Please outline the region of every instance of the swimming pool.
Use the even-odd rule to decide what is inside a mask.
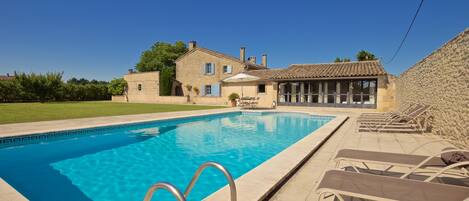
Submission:
[[[78,201],[89,200],[115,201],[124,200],[142,200],[149,186],[158,181],[166,181],[174,184],[181,189],[185,188],[198,166],[207,161],[216,161],[223,165],[237,178],[254,168],[331,120],[334,117],[324,117],[298,113],[282,113],[233,112],[221,114],[177,119],[71,131],[41,135],[37,138],[25,140],[16,140],[12,143],[4,143],[0,149],[0,176],[11,185],[30,200],[74,200]],[[187,200],[200,200],[227,184],[226,180],[220,172],[209,168],[204,172]],[[168,192],[159,191],[153,196],[159,200],[172,200]]]

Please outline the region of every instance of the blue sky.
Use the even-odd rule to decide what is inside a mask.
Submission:
[[[164,41],[168,42],[196,40],[200,46],[237,56],[240,46],[247,46],[247,55],[260,57],[262,53],[267,53],[269,67],[285,67],[293,63],[316,63],[331,62],[336,56],[353,58],[360,49],[368,50],[381,58],[387,71],[394,74],[399,74],[426,56],[469,26],[469,0],[426,0],[406,42],[396,59],[391,63],[387,63],[400,42],[420,1],[418,0],[397,0],[381,1],[371,0],[341,1],[337,0],[325,1],[246,1],[242,0],[230,1],[209,0],[185,1],[86,1],[30,1],[16,0],[0,2],[0,74],[16,71],[31,72],[64,71],[65,78],[80,77],[91,79],[109,80],[124,74],[137,63],[141,52],[148,48],[156,41]]]

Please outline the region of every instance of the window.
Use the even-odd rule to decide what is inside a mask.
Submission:
[[[214,74],[214,64],[212,63],[206,63],[204,69],[204,74],[205,74],[209,75]]]
[[[205,90],[205,95],[211,95],[212,93],[212,86],[210,85],[205,85],[205,88],[204,92]]]
[[[142,84],[138,84],[137,89],[138,87],[138,91],[141,91],[142,89]]]
[[[223,73],[226,74],[231,74],[232,72],[232,66],[230,65],[224,65],[223,68]]]
[[[266,89],[265,88],[265,84],[259,84],[258,87],[258,93],[265,93]]]

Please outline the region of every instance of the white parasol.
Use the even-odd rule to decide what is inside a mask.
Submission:
[[[243,73],[240,73],[236,75],[227,78],[221,81],[226,82],[233,82],[231,83],[240,82],[247,82],[259,80],[261,78],[254,76]],[[243,86],[241,86],[241,90],[242,92],[241,97],[243,97]]]

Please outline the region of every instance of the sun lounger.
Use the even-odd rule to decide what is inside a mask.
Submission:
[[[319,194],[319,200],[321,200],[323,195],[329,193],[335,196],[341,201],[344,201],[343,196],[347,196],[371,200],[422,201],[463,201],[469,199],[469,188],[461,186],[430,182],[434,177],[428,179],[424,181],[415,180],[377,175],[343,171],[337,170],[330,170],[325,173],[315,191]]]
[[[370,151],[351,149],[345,149],[339,150],[334,159],[337,168],[343,162],[348,162],[355,171],[360,172],[355,165],[356,163],[360,163],[364,165],[366,169],[370,169],[368,164],[374,164],[385,165],[388,167],[383,171],[388,171],[394,167],[402,167],[411,168],[405,175],[409,175],[420,169],[435,170],[440,170],[446,168],[450,165],[447,158],[443,159],[441,155],[446,155],[454,153],[460,153],[469,158],[469,151],[453,148],[445,148],[440,153],[430,156],[411,154],[407,154],[384,152]],[[467,167],[462,167],[457,170],[452,170],[462,175],[468,175]],[[427,143],[423,144],[412,151],[414,152],[425,145],[436,141],[432,141]]]
[[[391,116],[399,115],[400,114],[404,114],[408,113],[408,111],[412,109],[419,104],[409,103],[408,103],[400,110],[388,112],[382,112],[366,113],[362,113],[359,118],[360,119],[365,118],[385,118]]]
[[[379,121],[387,121],[395,119],[398,119],[412,114],[417,111],[422,109],[426,105],[418,104],[411,104],[400,112],[394,112],[384,113],[384,115],[372,115],[368,114],[368,115],[364,114],[360,115],[359,119],[358,117],[358,122],[362,122]]]
[[[428,120],[428,110],[432,107],[428,105],[420,105],[411,110],[407,116],[403,114],[395,117],[385,118],[380,121],[376,121],[367,122],[362,120],[359,124],[359,132],[416,132],[420,132],[425,131]]]

